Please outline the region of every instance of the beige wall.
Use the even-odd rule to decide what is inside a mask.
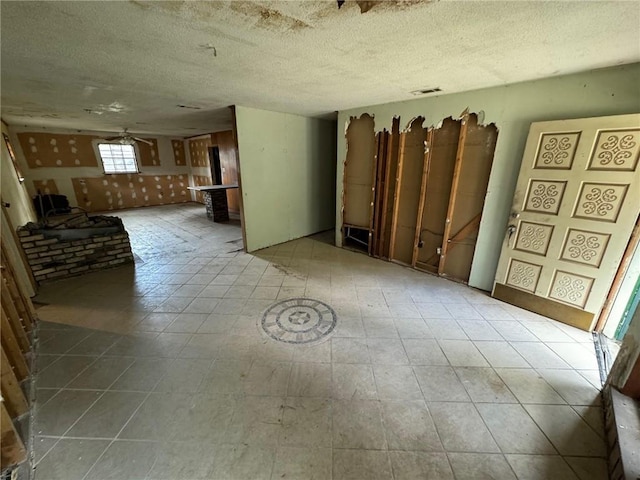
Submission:
[[[375,130],[390,129],[393,116],[401,116],[401,128],[406,128],[412,118],[422,115],[426,118],[425,125],[437,125],[441,120],[450,116],[457,118],[467,108],[472,112],[484,112],[484,123],[495,123],[499,130],[497,145],[469,284],[485,290],[491,290],[502,244],[505,237],[505,229],[530,123],[540,121],[634,113],[640,112],[640,63],[625,66],[486,89],[401,102],[356,108],[339,112],[338,121],[338,158],[336,204],[336,244],[340,245],[342,239],[340,235],[344,162],[346,154],[345,130],[351,116],[359,116],[365,112],[375,116]]]
[[[82,207],[89,211],[114,210],[139,206],[156,205],[192,201],[192,194],[187,190],[190,180],[190,168],[187,164],[177,165],[172,142],[179,139],[157,136],[149,137],[155,141],[153,158],[149,153],[149,148],[143,144],[138,145],[138,152],[145,152],[146,165],[139,162],[140,174],[105,175],[99,159],[92,149],[81,149],[82,159],[73,160],[73,155],[58,142],[60,155],[59,166],[53,161],[46,162],[41,168],[34,163],[32,152],[28,152],[31,160],[27,161],[20,139],[27,145],[25,133],[33,133],[39,148],[47,144],[42,139],[67,139],[70,134],[83,143],[86,139],[114,136],[113,132],[73,131],[17,127],[9,126],[10,136],[21,167],[26,178],[25,186],[29,196],[34,196],[39,188],[44,193],[49,191],[67,196],[71,205]],[[179,163],[184,163],[184,153],[180,152]]]
[[[335,171],[335,122],[237,106],[236,111],[236,122],[247,246],[248,252],[325,230],[333,227]]]

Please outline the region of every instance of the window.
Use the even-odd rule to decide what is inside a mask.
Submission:
[[[136,158],[136,153],[133,145],[104,143],[99,143],[98,147],[105,173],[107,174],[130,173],[139,173]]]
[[[16,156],[10,141],[9,137],[3,133],[4,140],[15,171],[17,175],[19,182],[23,183],[25,179],[17,163]]]

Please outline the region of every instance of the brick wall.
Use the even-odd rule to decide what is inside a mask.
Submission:
[[[130,245],[128,233],[124,232],[108,235],[95,236],[86,239],[70,240],[61,240],[57,238],[47,238],[42,234],[34,234],[25,228],[18,231],[20,240],[30,266],[37,282],[41,283],[45,281],[73,276],[133,262],[133,256]]]

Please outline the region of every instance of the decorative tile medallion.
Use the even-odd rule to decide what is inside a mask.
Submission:
[[[540,138],[534,169],[571,169],[575,154],[576,149],[580,136],[580,132],[570,132],[566,133],[542,134]]]
[[[276,303],[267,309],[261,319],[261,328],[271,339],[290,344],[306,344],[319,343],[327,339],[334,331],[337,321],[337,315],[331,307],[322,301],[306,298],[293,298]]]
[[[514,249],[540,255],[546,255],[549,244],[554,227],[553,226],[529,222],[521,221]]]
[[[559,181],[537,180],[531,179],[524,208],[525,211],[546,213],[556,215],[559,210],[566,185],[566,181]]]
[[[599,267],[609,241],[611,235],[596,232],[573,229],[569,229],[560,259],[580,263],[596,267]]]
[[[589,183],[584,182],[582,185],[573,216],[579,218],[610,222],[616,222],[621,207],[627,192],[629,185],[619,184],[611,184]]]
[[[584,308],[593,284],[594,279],[576,274],[557,270],[555,274],[548,297],[580,308]]]
[[[512,259],[505,283],[510,286],[534,293],[536,289],[542,267],[541,266],[518,260]]]
[[[589,170],[628,171],[635,171],[640,155],[640,130],[623,130],[599,131],[589,164]]]

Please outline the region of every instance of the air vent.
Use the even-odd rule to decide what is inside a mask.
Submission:
[[[203,107],[187,105],[180,104],[176,106],[180,108],[199,110]]]
[[[438,87],[434,87],[436,88],[433,88],[417,90],[410,92],[411,94],[416,95],[422,95],[434,93],[443,91]]]

